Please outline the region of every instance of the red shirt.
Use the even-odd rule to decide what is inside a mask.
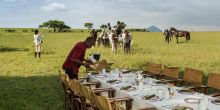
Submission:
[[[79,70],[79,69],[81,65],[77,64],[75,64],[72,60],[72,59],[76,59],[77,61],[77,59],[83,62],[85,55],[86,50],[86,46],[84,42],[78,42],[72,49],[65,61],[62,67],[64,69],[72,69],[74,74],[78,74]]]

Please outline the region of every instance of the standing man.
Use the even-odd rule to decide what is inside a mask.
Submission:
[[[121,33],[122,35],[122,26],[120,21],[117,21],[116,30],[116,34],[117,38]]]
[[[117,38],[115,30],[112,30],[110,36],[109,34],[109,39],[111,43],[112,48],[112,52],[115,53],[116,53],[117,49]]]
[[[91,48],[95,43],[95,39],[92,37],[87,37],[85,41],[83,42],[78,42],[72,49],[67,57],[65,62],[64,63],[62,67],[65,71],[66,75],[67,73],[70,79],[78,79],[78,74],[80,66],[82,65],[88,68],[93,68],[93,69],[95,68],[91,65],[82,61],[84,61],[85,54],[87,49]]]
[[[38,30],[34,30],[34,36],[33,34],[35,46],[35,55],[34,55],[36,59],[38,53],[39,60],[41,57],[41,53],[42,43],[43,43],[41,35]]]
[[[123,44],[124,52],[126,53],[130,53],[130,49],[132,37],[131,33],[128,32],[128,30],[124,30],[123,35],[122,33]]]
[[[107,23],[107,33],[110,34],[112,29],[111,30],[111,26],[110,23]]]

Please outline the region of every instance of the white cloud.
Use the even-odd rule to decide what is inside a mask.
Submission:
[[[51,19],[55,19],[62,20],[72,27],[77,28],[83,28],[84,22],[93,22],[96,29],[102,24],[109,22],[114,26],[118,20],[123,21],[127,24],[128,28],[145,28],[154,25],[162,29],[171,27],[172,26],[178,29],[195,30],[220,30],[219,13],[220,9],[218,6],[220,0],[209,0],[211,1],[203,0],[171,0],[167,1],[161,0],[96,0],[94,6],[94,0],[0,0],[0,12],[4,17],[0,17],[0,27],[3,26],[5,27],[9,25],[8,22],[10,22],[11,26],[17,27],[24,26],[24,25],[28,27],[33,26],[37,26],[41,23]],[[63,13],[43,13],[46,12],[51,12],[61,12]],[[15,11],[15,14],[10,14],[11,11]],[[18,23],[23,23],[22,25]]]
[[[43,6],[40,8],[46,11],[63,11],[67,10],[66,5],[62,3],[54,2],[52,3],[51,3],[45,6]]]

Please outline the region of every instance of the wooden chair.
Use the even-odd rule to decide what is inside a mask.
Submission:
[[[208,82],[206,87],[204,87],[205,89],[204,93],[207,94],[208,94],[208,89],[211,88],[217,89],[220,90],[220,73],[210,73],[209,75]],[[219,97],[220,95],[220,93],[215,93],[213,94],[209,94],[214,97]]]
[[[81,105],[78,103],[82,102],[79,100],[82,100],[79,94],[78,84],[77,86],[76,84],[74,83],[78,81],[73,80],[69,80],[69,79],[68,75],[63,72],[64,71],[59,70],[60,76],[60,81],[62,85],[64,92],[64,102],[65,110],[70,110],[68,109],[77,110],[81,110],[82,107],[78,107]],[[93,86],[100,87],[100,83],[99,82],[84,82],[83,84],[90,87]],[[88,78],[78,78],[80,79],[84,79],[82,80],[86,79],[88,81]]]
[[[157,79],[161,79],[160,78],[162,74],[161,75],[161,70],[162,64],[159,64],[151,63],[147,65],[146,70],[143,71],[143,74],[150,77],[156,77]]]
[[[161,76],[161,80],[163,81],[176,83],[176,81],[177,83],[179,79],[180,81],[179,76],[179,67],[169,67],[164,65],[163,73],[161,74],[164,76]]]
[[[91,92],[91,97],[94,102],[95,106],[100,110],[121,110],[120,106],[119,106],[118,102],[126,102],[126,110],[131,110],[132,106],[132,99],[128,98],[129,97],[119,98],[109,98],[105,96],[98,96],[93,92]]]
[[[106,69],[106,71],[108,67],[107,62],[104,58],[103,60],[99,61],[99,62],[96,67],[96,69],[94,71],[98,73],[103,69]]]
[[[80,92],[77,82],[77,80],[69,80],[68,83],[69,89],[70,87],[71,94],[69,96],[71,110],[81,110],[82,108],[81,101],[82,103],[82,97],[80,97]]]
[[[64,104],[65,110],[68,110],[69,108],[68,104],[69,106],[68,102],[69,104],[68,99],[69,98],[68,93],[69,93],[67,81],[68,77],[65,73],[61,72],[61,70],[59,70],[60,76],[60,82],[62,85],[64,93]]]
[[[92,90],[89,86],[85,86],[83,82],[81,85],[78,81],[77,86],[79,87],[81,100],[82,104],[82,110],[86,110],[88,107],[92,107],[92,108],[96,109],[94,105],[95,105],[93,101],[91,100],[90,91],[92,91],[98,95],[101,95],[101,93],[106,92],[109,94],[109,97],[114,97],[114,94],[115,90],[111,88],[96,88]]]
[[[101,60],[95,64],[92,65],[94,65],[96,69],[88,68],[86,68],[86,73],[91,72],[93,74],[99,73],[102,69],[104,69],[108,70],[109,68],[109,66],[106,60],[104,59]]]
[[[198,92],[198,90],[201,90],[202,84],[203,72],[201,71],[189,68],[185,68],[184,76],[182,80],[180,80],[181,84],[181,86],[185,85],[194,90]],[[186,85],[187,84],[189,85]]]

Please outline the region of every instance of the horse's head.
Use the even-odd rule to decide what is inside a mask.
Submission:
[[[173,27],[171,27],[169,31],[171,35],[173,35],[178,31]]]
[[[170,31],[178,31],[173,27],[172,28],[171,26]]]
[[[167,29],[165,29],[163,33],[164,36],[165,34],[165,36],[169,34],[169,30]]]

